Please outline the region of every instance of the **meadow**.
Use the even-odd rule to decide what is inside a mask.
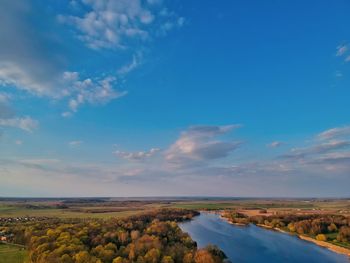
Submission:
[[[26,262],[28,255],[26,249],[20,246],[16,245],[0,243],[0,263],[21,263]]]
[[[79,218],[100,218],[123,217],[134,215],[160,208],[176,208],[202,210],[241,210],[253,215],[258,211],[265,210],[272,214],[279,213],[324,213],[350,215],[350,200],[346,199],[251,199],[217,198],[195,198],[191,199],[187,198],[176,198],[172,199],[168,198],[138,199],[127,200],[123,199],[110,198],[88,199],[79,198],[75,199],[0,199],[0,218],[31,217]]]

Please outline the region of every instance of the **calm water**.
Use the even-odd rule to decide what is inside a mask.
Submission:
[[[301,240],[297,237],[282,233],[264,229],[253,225],[243,227],[231,225],[221,219],[218,215],[206,213],[203,213],[191,221],[180,224],[182,230],[189,233],[197,243],[199,247],[203,247],[209,244],[214,244],[221,248],[233,263],[253,263],[257,262],[262,263],[266,262],[273,263],[335,263],[350,263],[349,257],[334,253],[327,249],[318,246],[312,243]]]

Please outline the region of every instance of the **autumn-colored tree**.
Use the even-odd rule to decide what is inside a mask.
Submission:
[[[328,231],[331,232],[336,232],[338,230],[337,226],[333,223],[331,223],[328,227]]]
[[[160,257],[160,253],[159,249],[153,248],[147,252],[144,257],[145,262],[148,263],[157,263],[159,261]]]
[[[74,257],[75,263],[89,263],[96,262],[96,259],[91,256],[87,251],[81,251],[77,253]]]
[[[189,252],[190,253],[185,254],[183,258],[183,263],[193,263],[194,261],[193,254]]]
[[[132,240],[135,240],[139,238],[140,236],[140,232],[138,230],[134,230],[132,231],[131,231],[130,235]]]
[[[161,263],[174,263],[174,261],[171,256],[164,256],[162,259]]]
[[[197,251],[194,258],[195,263],[215,263],[215,262],[212,256],[207,250],[201,249]]]
[[[337,240],[341,242],[350,242],[350,227],[346,226],[342,226],[339,231],[338,235],[337,236]]]

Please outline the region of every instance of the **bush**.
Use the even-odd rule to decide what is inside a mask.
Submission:
[[[316,240],[321,241],[327,241],[327,237],[323,234],[319,234],[316,236]]]

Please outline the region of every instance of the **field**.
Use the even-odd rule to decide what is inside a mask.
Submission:
[[[27,251],[23,248],[19,246],[0,243],[0,263],[21,263],[26,261],[27,257]]]
[[[328,213],[335,214],[350,215],[350,200],[346,199],[280,199],[250,199],[216,198],[195,198],[191,199],[187,198],[149,198],[129,199],[107,198],[85,199],[78,198],[74,199],[0,199],[0,218],[37,217],[81,218],[99,218],[122,217],[138,214],[158,208],[180,208],[200,210],[211,210],[234,209],[246,214],[250,216],[259,214],[263,209],[265,214],[288,213]]]

